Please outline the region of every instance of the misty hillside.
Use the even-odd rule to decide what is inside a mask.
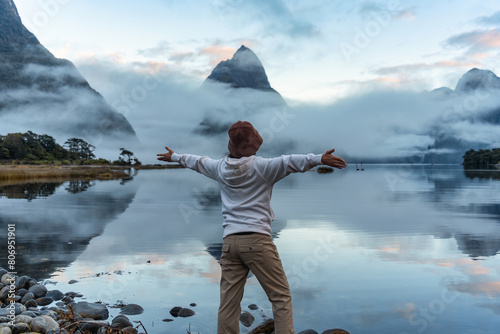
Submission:
[[[23,24],[12,0],[0,0],[0,131],[4,133],[30,130],[52,134],[81,137],[90,142],[96,143],[106,138],[127,136],[136,139],[135,131],[125,117],[107,104],[103,97],[92,88],[70,61],[54,57]]]
[[[500,139],[500,132],[495,127],[500,125],[500,102],[498,98],[500,94],[500,79],[493,71],[474,68],[463,75],[458,81],[454,90],[445,86],[434,90],[429,93],[437,105],[447,105],[440,120],[432,126],[429,133],[434,140],[434,144],[429,146],[429,152],[425,158],[425,162],[442,162],[457,163],[461,162],[463,154],[470,149],[490,149],[497,145]],[[480,129],[484,129],[482,133],[473,133]],[[487,134],[491,130],[491,135]]]

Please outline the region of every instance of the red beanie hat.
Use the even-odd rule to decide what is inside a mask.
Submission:
[[[258,150],[262,144],[263,140],[259,133],[252,125],[252,124],[246,121],[238,121],[232,125],[228,131],[229,139],[228,148],[230,153],[232,157],[237,158],[254,155]]]

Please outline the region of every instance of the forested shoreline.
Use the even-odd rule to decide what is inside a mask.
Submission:
[[[464,167],[483,167],[500,166],[500,148],[495,148],[490,150],[484,149],[477,150],[477,151],[473,149],[469,150],[464,154],[463,159],[463,163]]]

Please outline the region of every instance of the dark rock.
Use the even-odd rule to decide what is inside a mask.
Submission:
[[[78,282],[78,280],[71,280],[67,283],[70,284],[74,284]]]
[[[112,321],[111,325],[112,327],[120,329],[128,327],[133,326],[133,325],[127,317],[123,315],[117,315]]]
[[[178,315],[180,317],[189,317],[195,315],[195,312],[193,310],[186,308],[181,308],[181,310],[179,310]]]
[[[302,331],[297,334],[318,334],[315,330],[311,329],[307,329],[307,330]]]
[[[35,300],[39,306],[44,306],[49,305],[54,302],[54,299],[53,299],[49,297],[40,297],[42,298],[38,298]]]
[[[259,307],[255,304],[250,304],[249,306],[248,304],[248,308],[251,310],[257,310]]]
[[[80,315],[85,318],[91,318],[95,320],[106,320],[109,316],[109,312],[106,306],[102,304],[97,303],[79,302],[74,305],[74,311]]]
[[[31,299],[27,300],[24,304],[24,306],[27,308],[36,307],[34,308],[38,307],[38,305],[35,299]]]
[[[88,322],[90,323],[85,323],[81,328],[84,333],[87,331],[93,334],[96,334],[97,332],[101,327],[101,325],[97,323],[96,323]]]
[[[4,276],[3,275],[7,274],[9,272],[3,268],[0,268],[0,278]]]
[[[322,332],[321,334],[348,334],[350,333],[342,329],[337,328],[335,329],[329,329]]]
[[[30,287],[28,291],[34,294],[35,298],[40,298],[45,296],[47,292],[47,289],[45,285],[38,284]]]
[[[64,304],[68,304],[75,301],[74,300],[72,297],[68,296],[64,296],[62,299],[62,302],[66,303]]]
[[[245,311],[240,315],[239,319],[242,325],[246,327],[250,327],[253,323],[255,321],[255,317],[250,313],[246,311]]]
[[[196,307],[198,305],[195,303],[190,303],[191,308],[192,307]]]
[[[178,317],[178,315],[179,311],[183,308],[182,307],[176,306],[177,307],[173,307],[170,311],[170,314],[174,317]]]
[[[17,277],[15,282],[16,290],[27,288],[29,288],[28,284],[30,279],[32,279],[28,276],[24,275],[24,276]]]
[[[174,319],[168,318],[164,319],[161,321],[166,322],[170,322],[174,321]]]
[[[30,287],[38,284],[38,283],[35,279],[31,278],[28,283],[29,288]]]
[[[140,305],[134,304],[129,304],[121,308],[120,314],[131,315],[136,315],[141,314],[145,311],[144,310]]]
[[[57,290],[49,290],[45,296],[45,297],[49,297],[55,300],[56,301],[61,300],[64,296],[64,295],[61,291]]]
[[[15,334],[27,333],[31,331],[29,325],[24,323],[16,323],[12,328],[12,333]]]
[[[27,289],[22,288],[18,290],[16,294],[21,297],[24,297],[28,291]]]
[[[259,325],[249,332],[247,333],[250,334],[270,334],[274,332],[274,320],[272,319],[268,319]]]
[[[10,322],[11,320],[11,319],[5,316],[0,316],[0,325],[1,323]]]
[[[72,292],[67,292],[66,291],[65,296],[68,296],[72,298],[79,297],[83,297],[83,295],[79,293],[71,291]]]

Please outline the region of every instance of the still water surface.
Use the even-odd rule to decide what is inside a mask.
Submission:
[[[319,332],[332,328],[343,328],[353,333],[499,333],[500,322],[500,171],[464,172],[461,166],[366,165],[363,172],[352,166],[332,174],[305,173],[290,175],[275,186],[272,204],[277,216],[273,226],[274,236],[292,289],[296,332],[311,328]],[[222,229],[217,184],[194,172],[182,169],[141,171],[127,182],[113,181],[77,182],[37,185],[0,186],[0,228],[6,232],[8,224],[16,224],[18,250],[16,271],[46,281],[50,289],[82,292],[88,301],[137,303],[144,307],[145,313],[129,318],[142,321],[149,333],[184,333],[190,328],[191,332],[215,333],[219,291],[219,264]],[[255,278],[250,276],[241,307],[255,315],[257,325],[263,318],[272,316],[271,306]],[[197,313],[193,317],[166,322],[161,319],[170,318],[169,310],[175,306],[190,307]],[[6,254],[6,238],[0,248],[1,254]],[[258,304],[259,310],[248,310],[248,304]],[[116,315],[119,311],[111,308],[111,315]]]

